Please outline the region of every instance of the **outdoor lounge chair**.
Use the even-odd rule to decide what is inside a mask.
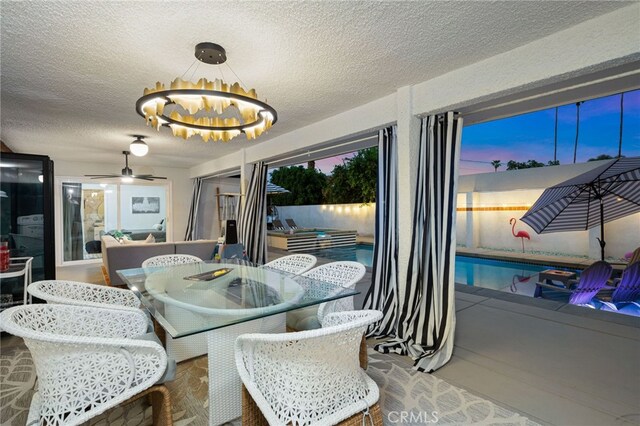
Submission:
[[[292,218],[289,218],[285,219],[285,221],[290,228],[294,230],[297,230],[298,228],[297,224],[295,222]]]
[[[636,300],[640,299],[640,261],[638,261],[626,268],[617,286],[613,292],[609,301],[600,301],[603,305],[601,309],[605,307],[605,310],[610,310],[615,311],[627,304],[632,304],[640,308],[640,304]]]
[[[276,219],[272,220],[273,229],[277,230],[281,230],[284,231],[285,229],[285,227],[280,220]]]
[[[539,289],[548,288],[558,291],[570,294],[569,303],[575,305],[584,305],[594,307],[589,304],[599,291],[606,287],[607,281],[611,275],[612,271],[612,267],[607,262],[601,261],[597,261],[584,270],[581,275],[579,280],[573,280],[569,282],[565,288],[551,284],[540,283],[536,283]]]

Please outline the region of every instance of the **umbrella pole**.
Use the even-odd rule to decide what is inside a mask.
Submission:
[[[601,260],[604,261],[605,255],[605,247],[606,243],[604,239],[604,212],[603,199],[601,196],[600,201],[600,220],[601,224],[600,229],[600,238],[598,239],[601,250]]]

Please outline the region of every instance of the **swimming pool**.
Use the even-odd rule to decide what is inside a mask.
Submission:
[[[556,267],[512,262],[481,258],[470,257],[458,255],[456,259],[455,270],[455,283],[486,288],[533,296],[538,273],[547,269],[559,269]],[[354,246],[317,250],[311,253],[318,256],[334,260],[348,260],[360,262],[368,267],[372,267],[373,246],[366,244],[358,244]]]

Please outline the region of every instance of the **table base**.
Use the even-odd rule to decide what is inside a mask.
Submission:
[[[236,339],[239,335],[249,333],[278,333],[285,332],[286,314],[278,314],[256,320],[241,323],[215,330],[206,333],[208,349],[209,391],[209,425],[211,426],[223,424],[241,416],[242,411],[241,402],[241,381],[236,368],[234,349]]]

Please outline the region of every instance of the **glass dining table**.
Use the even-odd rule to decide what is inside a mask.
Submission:
[[[209,383],[209,425],[220,425],[241,416],[241,383],[235,367],[234,344],[239,335],[247,333],[276,333],[285,332],[286,312],[297,309],[356,295],[358,291],[307,277],[294,275],[242,261],[225,260],[219,263],[202,262],[182,265],[118,270],[118,274],[131,290],[140,298],[142,303],[165,331],[174,339],[178,339],[202,333],[206,336]]]

